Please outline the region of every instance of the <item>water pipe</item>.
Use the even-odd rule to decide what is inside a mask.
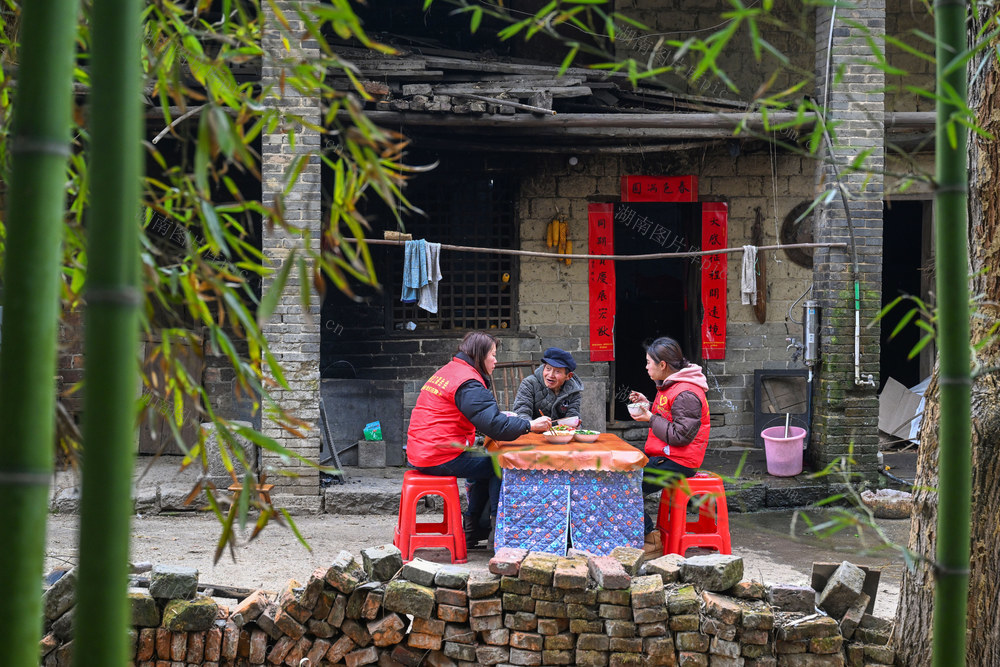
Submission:
[[[844,186],[837,163],[833,145],[827,127],[826,116],[829,103],[832,61],[832,47],[834,27],[836,20],[837,6],[833,5],[832,9],[828,42],[824,90],[824,102],[820,111],[823,123],[823,132],[837,184],[840,194],[849,232],[852,261],[852,278],[854,285],[855,324],[854,333],[854,382],[856,386],[876,386],[873,374],[861,375],[860,350],[860,291],[859,272],[856,245],[852,219]]]

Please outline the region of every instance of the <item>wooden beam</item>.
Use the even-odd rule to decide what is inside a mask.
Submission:
[[[484,127],[550,128],[596,128],[665,129],[669,128],[706,129],[726,128],[732,130],[744,124],[751,130],[764,131],[762,114],[724,113],[609,113],[605,114],[564,114],[552,117],[541,117],[525,115],[504,116],[492,115],[465,119],[466,123]],[[397,126],[455,126],[455,117],[447,115],[371,111],[365,113],[373,122]],[[795,121],[798,115],[788,112],[768,113],[768,121],[772,126]],[[806,114],[803,118],[803,128],[810,128],[815,120],[815,114]]]

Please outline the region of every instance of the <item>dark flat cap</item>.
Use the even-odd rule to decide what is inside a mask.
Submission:
[[[568,352],[559,348],[549,347],[543,354],[541,361],[554,367],[566,368],[570,373],[575,370],[577,365],[572,355]]]

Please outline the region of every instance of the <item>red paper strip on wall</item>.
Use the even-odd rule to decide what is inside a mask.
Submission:
[[[695,202],[698,198],[698,176],[692,175],[675,177],[634,175],[621,177],[621,199],[625,202]]]
[[[614,323],[616,308],[615,266],[613,260],[589,260],[589,311],[590,333],[590,361],[614,361]],[[591,203],[588,207],[589,232],[588,237],[588,254],[596,254],[609,255],[613,254],[613,204]]]
[[[727,263],[726,254],[701,256],[701,294],[703,309],[702,334],[702,359],[725,359],[725,351],[727,311]],[[702,250],[709,250],[727,247],[728,204],[723,203],[702,203]]]

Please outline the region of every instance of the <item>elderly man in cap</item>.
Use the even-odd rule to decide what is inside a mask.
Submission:
[[[534,419],[543,415],[551,418],[553,421],[570,417],[579,417],[583,383],[572,373],[576,368],[576,363],[571,354],[559,348],[553,347],[546,349],[541,359],[542,364],[536,371],[521,382],[513,406],[513,411],[523,418]]]

